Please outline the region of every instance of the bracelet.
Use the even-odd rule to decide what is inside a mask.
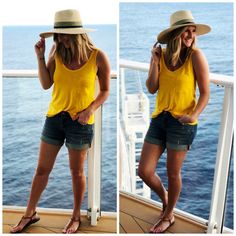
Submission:
[[[45,57],[39,57],[39,60],[45,60]]]

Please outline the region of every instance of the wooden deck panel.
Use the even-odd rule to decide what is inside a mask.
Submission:
[[[120,212],[120,226],[121,224],[126,233],[133,233],[131,232],[140,233],[144,233],[143,229],[141,228],[133,216],[131,216],[131,215]]]
[[[71,211],[65,212],[66,211],[60,212],[51,212],[45,211],[42,208],[37,211],[40,217],[40,221],[28,227],[23,233],[36,233],[49,234],[62,233],[63,228],[69,220],[71,216]],[[85,215],[82,215],[81,218],[82,223],[77,233],[85,233],[98,234],[115,233],[117,232],[116,227],[117,229],[116,217],[112,216],[102,216],[99,220],[97,226],[91,226],[89,221]],[[23,214],[24,210],[23,208],[15,210],[13,209],[3,209],[3,228],[2,226],[3,233],[9,233],[12,226],[18,223],[21,218]]]
[[[153,224],[155,224],[158,218],[161,213],[161,207],[148,203],[139,200],[124,194],[120,194],[120,233],[148,233]],[[166,233],[205,233],[207,227],[204,225],[187,218],[185,218],[181,215],[175,214],[175,224],[170,227]]]

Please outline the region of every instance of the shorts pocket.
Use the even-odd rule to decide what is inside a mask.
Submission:
[[[192,143],[196,135],[197,131],[197,125],[193,125],[185,124],[182,126],[185,126],[186,130],[187,135],[188,133],[188,138],[189,144],[193,144]]]

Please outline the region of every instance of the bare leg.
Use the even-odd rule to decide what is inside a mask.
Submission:
[[[150,188],[156,192],[161,199],[163,203],[163,207],[167,205],[167,192],[161,181],[160,177],[159,176],[155,174],[156,168],[161,155],[163,152],[163,147],[159,145],[152,144],[145,142],[144,143],[139,164],[138,173],[140,177]]]
[[[163,230],[161,229],[168,227],[170,223],[167,219],[173,219],[173,211],[175,206],[177,202],[178,201],[182,186],[181,171],[182,165],[186,155],[187,151],[176,151],[168,149],[167,152],[167,165],[168,185],[168,202],[167,207],[164,213],[162,218],[165,219],[155,228],[154,232],[159,232]]]
[[[24,217],[29,217],[33,215],[40,197],[47,184],[49,175],[52,169],[57,155],[60,149],[60,146],[57,146],[45,143],[46,142],[41,141],[39,154],[39,158],[37,168],[32,182],[31,191],[30,195],[25,214]],[[19,225],[12,228],[11,232],[15,232],[23,228],[29,221],[29,219],[22,219],[22,220]]]
[[[86,159],[87,155],[87,150],[80,150],[68,149],[69,153],[70,165],[71,174],[72,178],[72,183],[74,198],[74,205],[73,209],[72,218],[77,219],[77,220],[70,222],[66,226],[63,231],[65,233],[75,233],[78,228],[80,224],[79,217],[80,219],[80,211],[81,205],[83,200],[86,187],[86,178],[84,172],[84,163]]]
[[[167,165],[168,185],[168,190],[169,188],[168,195],[168,206],[165,213],[166,216],[170,216],[173,212],[173,210],[176,204],[180,194],[182,186],[181,170],[183,162],[185,158],[187,151],[180,151],[168,150],[167,153]]]

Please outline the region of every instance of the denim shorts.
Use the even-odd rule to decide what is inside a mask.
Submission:
[[[174,150],[188,150],[194,139],[196,135],[197,131],[197,125],[182,124],[168,112],[162,112],[161,114],[154,118],[152,118],[150,125],[145,138],[145,141],[149,143],[163,146],[164,149],[167,148]]]
[[[62,112],[52,117],[46,117],[45,123],[43,129],[41,137],[41,140],[45,141],[47,143],[54,145],[62,146],[65,143],[68,148],[71,149],[81,150],[90,148],[93,136],[93,125],[81,125],[77,120],[73,121],[70,116],[68,112]]]

